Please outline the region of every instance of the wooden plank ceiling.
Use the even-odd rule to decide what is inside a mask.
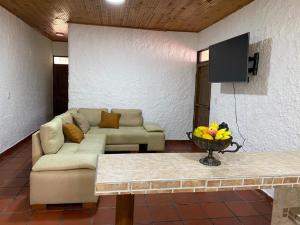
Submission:
[[[67,41],[67,22],[72,23],[113,26],[169,31],[198,32],[213,24],[254,0],[127,0],[123,5],[113,5],[109,4],[104,0],[0,0],[2,6],[45,35],[53,41]],[[57,37],[56,32],[61,32],[65,34],[63,37]]]

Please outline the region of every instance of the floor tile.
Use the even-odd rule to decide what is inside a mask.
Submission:
[[[223,201],[225,202],[232,201],[240,201],[242,200],[240,196],[239,196],[237,192],[233,191],[223,191],[219,192],[216,192],[217,196]]]
[[[271,203],[266,201],[261,201],[263,202],[250,202],[250,204],[258,213],[262,215],[271,214],[272,212],[272,205]]]
[[[17,188],[0,188],[0,197],[13,197],[17,195],[21,190],[23,188],[19,187]]]
[[[261,216],[251,216],[249,217],[239,217],[239,219],[243,225],[270,225],[270,221],[268,221],[265,217]]]
[[[106,207],[110,207],[111,208],[116,206],[116,196],[100,196],[98,206],[98,208]]]
[[[202,202],[217,202],[234,201],[240,201],[242,200],[240,196],[234,191],[221,191],[219,192],[206,192],[208,193],[202,192],[203,193],[198,193],[198,197],[201,203]]]
[[[171,197],[177,205],[178,204],[194,204],[199,202],[198,198],[197,197],[197,193],[175,193],[177,194],[172,194]]]
[[[173,204],[173,200],[171,199],[170,194],[150,194],[145,196],[146,198],[146,203],[149,205],[171,205]]]
[[[184,225],[183,222],[179,221],[170,221],[168,222],[157,222],[152,225]]]
[[[47,209],[50,210],[62,211],[65,210],[81,210],[82,208],[82,204],[49,204],[51,205],[47,205]]]
[[[135,195],[135,203],[133,203],[137,206],[145,206],[146,204],[146,202],[145,195],[141,194],[137,195]]]
[[[25,178],[29,179],[30,173],[30,171],[24,170],[20,171],[16,171],[16,177],[21,178]]]
[[[114,208],[99,208],[95,214],[94,213],[93,220],[95,225],[114,225],[115,223],[115,214],[116,212]]]
[[[8,206],[5,210],[5,212],[16,213],[30,211],[31,209],[30,205],[29,198],[15,198]]]
[[[157,205],[155,206],[149,206],[150,210],[150,214],[152,219],[157,222],[160,221],[175,221],[180,219],[180,218],[177,211],[174,206],[170,205]]]
[[[272,215],[264,215],[265,218],[270,222],[271,222]]]
[[[28,187],[23,187],[19,192],[16,197],[17,198],[27,198],[25,197],[29,198],[30,194],[30,188]]]
[[[14,178],[10,178],[3,180],[2,184],[0,184],[0,187],[4,187],[8,188],[15,187],[22,187],[28,182],[28,178],[22,178],[12,177]]]
[[[63,217],[62,224],[65,225],[90,225],[91,223],[91,214],[89,211],[85,210],[65,210],[67,211],[63,211],[63,214],[62,219]]]
[[[204,203],[203,202],[202,207],[210,219],[211,218],[217,218],[228,217],[232,217],[234,216],[231,212],[226,206],[224,203]]]
[[[5,172],[0,170],[0,180],[4,180],[3,181],[9,177],[14,178],[12,177],[16,177],[16,176],[19,171],[5,171]]]
[[[243,200],[248,201],[260,201],[265,199],[263,198],[261,194],[254,190],[245,190],[241,191],[237,191],[238,194]]]
[[[10,198],[6,197],[8,198],[0,198],[0,212],[4,211],[12,202],[14,198]]]
[[[227,202],[225,203],[230,210],[237,216],[247,216],[258,215],[258,212],[252,208],[252,206],[246,202],[240,201],[238,202]]]
[[[184,225],[213,225],[213,224],[210,220],[206,219],[202,219],[204,220],[198,220],[184,221]]]
[[[13,171],[20,170],[22,166],[23,165],[13,163],[6,161],[5,163],[0,166],[0,170],[3,171]]]
[[[219,219],[214,219],[212,220],[214,225],[242,225],[244,224],[240,223],[238,219],[234,218],[217,218]],[[254,225],[253,223],[252,225]]]
[[[152,220],[150,213],[150,209],[146,206],[135,206],[134,213],[134,223],[139,224],[149,224],[153,221]]]
[[[49,211],[33,212],[30,220],[29,225],[57,225],[61,224],[62,218],[62,212],[60,211],[51,211],[47,210]]]
[[[207,214],[206,214],[201,206],[196,204],[191,204],[187,205],[177,205],[177,208],[180,216],[182,220],[186,220],[201,219],[208,218]]]
[[[216,196],[216,192],[199,192],[201,193],[197,193],[197,196],[200,202],[203,203],[214,203],[220,202],[224,201],[217,195]]]
[[[30,214],[28,213],[18,213],[14,214],[1,214],[0,217],[0,224],[3,225],[27,225],[29,221],[30,217]]]

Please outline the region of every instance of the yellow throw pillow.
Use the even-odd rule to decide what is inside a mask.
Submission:
[[[118,129],[119,127],[119,123],[121,116],[121,114],[117,113],[110,113],[103,111],[101,113],[101,121],[99,125],[100,128],[114,128]]]
[[[78,127],[74,124],[70,123],[67,123],[63,125],[63,132],[67,140],[68,140],[75,143],[79,143],[84,139],[84,135],[80,128]]]

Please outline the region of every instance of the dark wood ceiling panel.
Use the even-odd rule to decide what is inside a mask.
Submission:
[[[253,1],[254,0],[126,0],[125,4],[117,6],[108,4],[105,0],[0,0],[1,5],[30,25],[38,30],[52,40],[57,41],[67,41],[67,22],[73,23],[110,26],[125,27],[170,31],[198,32],[206,28]],[[66,35],[62,37],[56,36],[56,32],[61,32]]]

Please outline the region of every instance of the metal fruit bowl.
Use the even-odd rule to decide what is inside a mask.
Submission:
[[[189,140],[193,141],[200,149],[207,150],[209,154],[208,155],[208,156],[199,160],[202,164],[209,166],[217,166],[221,165],[221,161],[220,161],[213,157],[213,151],[224,154],[225,152],[229,152],[233,153],[239,151],[239,150],[242,146],[237,143],[232,141],[232,138],[225,140],[209,140],[201,138],[194,136],[192,132],[187,132],[187,137],[188,135]],[[229,146],[233,146],[231,145],[236,145],[236,149],[232,150],[226,150]]]

